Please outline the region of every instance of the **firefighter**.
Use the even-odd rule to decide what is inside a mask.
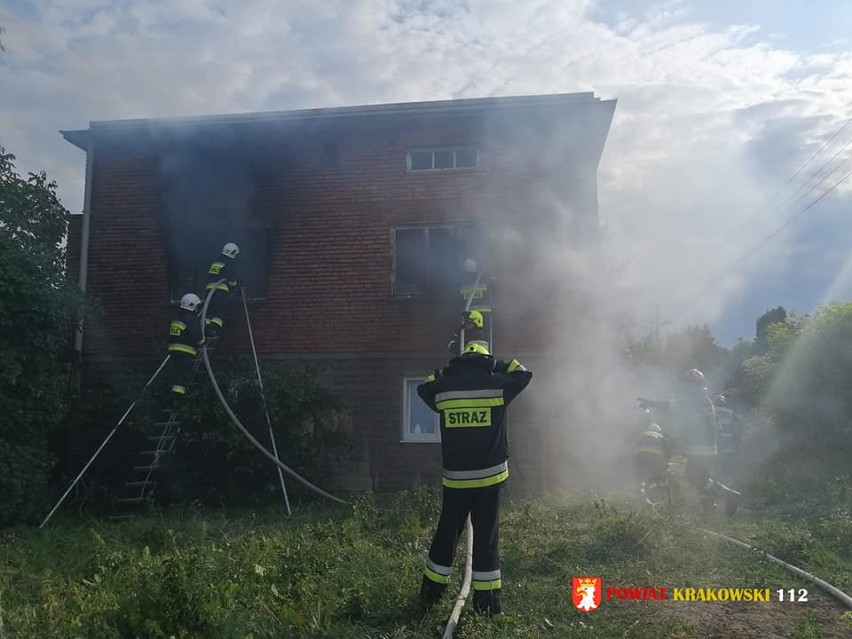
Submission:
[[[508,476],[508,453],[505,417],[507,405],[529,384],[532,374],[515,359],[500,363],[501,372],[495,372],[495,360],[483,342],[470,342],[461,355],[454,357],[443,371],[438,371],[417,388],[419,395],[432,410],[440,414],[443,479],[442,509],[429,552],[420,591],[420,602],[427,609],[438,601],[447,587],[455,549],[466,519],[470,515],[473,527],[473,605],[475,610],[490,614],[501,614],[501,574],[498,561],[499,499],[501,489]]]
[[[645,412],[640,422],[640,427],[635,436],[632,459],[634,468],[640,484],[645,484],[664,481],[668,468],[668,461],[670,457],[669,444],[660,426]]]
[[[194,293],[188,293],[182,297],[177,312],[171,322],[168,351],[170,356],[171,380],[170,405],[174,410],[179,404],[181,399],[185,397],[188,385],[193,373],[193,365],[198,353],[198,347],[202,346],[204,341],[198,316],[201,305],[201,299]]]
[[[223,331],[225,319],[232,301],[231,294],[236,290],[239,281],[237,277],[235,259],[239,252],[239,247],[235,243],[229,242],[223,246],[220,256],[208,268],[208,282],[206,286],[206,291],[216,288],[208,306],[205,323],[205,332],[212,337],[216,337]],[[224,278],[225,282],[217,283]]]
[[[717,437],[718,426],[715,408],[707,392],[705,375],[694,367],[686,372],[680,395],[673,403],[673,412],[674,424],[678,431],[681,451],[686,458],[685,476],[688,482],[699,492],[702,512],[708,516],[715,508],[715,482],[713,478],[717,464]]]
[[[477,312],[482,316],[483,324],[479,328],[482,339],[491,340],[492,291],[491,278],[484,273],[480,274],[476,261],[471,258],[463,260],[462,268],[463,272],[459,293],[463,306],[471,312]],[[473,298],[468,307],[468,299]]]
[[[463,332],[465,341],[483,341],[484,318],[481,312],[477,310],[461,311],[461,325],[448,344],[448,351],[454,355],[459,354],[461,341]]]

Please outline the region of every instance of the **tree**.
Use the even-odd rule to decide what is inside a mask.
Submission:
[[[48,440],[62,418],[65,408],[64,388],[69,366],[59,360],[68,343],[82,302],[79,292],[65,278],[65,242],[69,214],[57,199],[55,182],[49,181],[45,173],[30,173],[26,179],[17,174],[13,156],[0,147],[0,416],[0,516],[0,525],[27,518],[41,511],[47,499],[47,488],[53,460],[48,450]]]
[[[767,333],[769,326],[778,323],[786,323],[788,318],[786,310],[781,306],[767,311],[756,320],[756,334],[755,343],[760,353],[765,353],[769,347],[767,340]]]

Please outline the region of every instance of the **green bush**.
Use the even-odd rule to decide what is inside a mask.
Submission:
[[[280,500],[280,484],[276,466],[250,443],[229,419],[207,379],[196,378],[186,410],[181,415],[182,435],[174,455],[166,459],[163,479],[169,487],[169,499],[186,503],[195,500],[236,505]],[[352,448],[350,409],[317,384],[315,371],[305,367],[289,368],[263,367],[265,397],[279,455],[285,464],[312,483],[327,488],[332,478],[333,463],[349,454]],[[230,406],[246,428],[269,451],[272,447],[261,394],[250,361],[233,360],[216,366],[217,380]],[[297,499],[308,490],[285,475],[289,495]]]
[[[43,173],[21,177],[13,166],[14,157],[0,147],[0,416],[0,526],[31,519],[35,509],[44,502],[52,460],[48,445],[66,410],[66,392],[71,363],[67,361],[69,340],[81,307],[81,296],[66,280],[64,239],[67,233],[68,213],[56,197],[56,185]]]

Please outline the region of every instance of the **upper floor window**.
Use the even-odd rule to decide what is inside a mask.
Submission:
[[[266,297],[269,265],[269,230],[265,227],[224,227],[220,228],[200,227],[176,227],[167,233],[169,265],[169,296],[171,302],[178,302],[184,293],[194,292],[204,299],[209,267],[220,254],[225,242],[235,242],[241,251],[236,259],[237,272],[244,281],[246,299],[262,299]]]
[[[449,290],[457,286],[462,263],[474,241],[476,227],[470,225],[456,226],[412,227],[391,229],[393,257],[392,292],[397,295],[407,295]]]
[[[477,168],[479,164],[479,153],[476,147],[451,147],[449,148],[421,149],[409,151],[407,155],[407,170],[412,171],[429,171]]]

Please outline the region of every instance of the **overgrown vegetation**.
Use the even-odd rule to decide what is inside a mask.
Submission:
[[[57,185],[42,172],[21,177],[16,170],[13,156],[0,147],[0,416],[0,526],[16,521],[28,520],[43,509],[47,501],[50,472],[54,461],[49,451],[49,441],[67,409],[67,385],[71,362],[67,357],[68,342],[81,307],[81,300],[75,288],[66,280],[64,239],[67,231],[68,213],[56,196]]]
[[[418,613],[416,599],[423,562],[438,511],[440,493],[424,488],[379,500],[371,495],[356,496],[351,507],[301,505],[290,519],[272,510],[258,513],[209,511],[115,524],[66,522],[43,532],[20,528],[5,531],[0,545],[0,634],[5,637],[120,638],[124,637],[169,638],[407,638],[440,636],[453,602],[449,597],[427,615]],[[477,618],[468,609],[456,636],[460,639],[518,637],[625,637],[644,638],[709,636],[724,627],[724,617],[712,629],[699,614],[714,604],[675,605],[671,602],[605,600],[593,614],[576,611],[571,602],[572,576],[600,575],[606,586],[704,586],[793,588],[807,585],[777,567],[693,530],[697,522],[684,511],[667,518],[625,502],[599,498],[568,503],[542,499],[508,504],[502,525],[505,618]],[[790,630],[834,636],[844,622],[841,612],[771,603],[746,636],[760,636],[761,623],[786,614]],[[458,588],[461,559],[459,555],[451,588]]]

